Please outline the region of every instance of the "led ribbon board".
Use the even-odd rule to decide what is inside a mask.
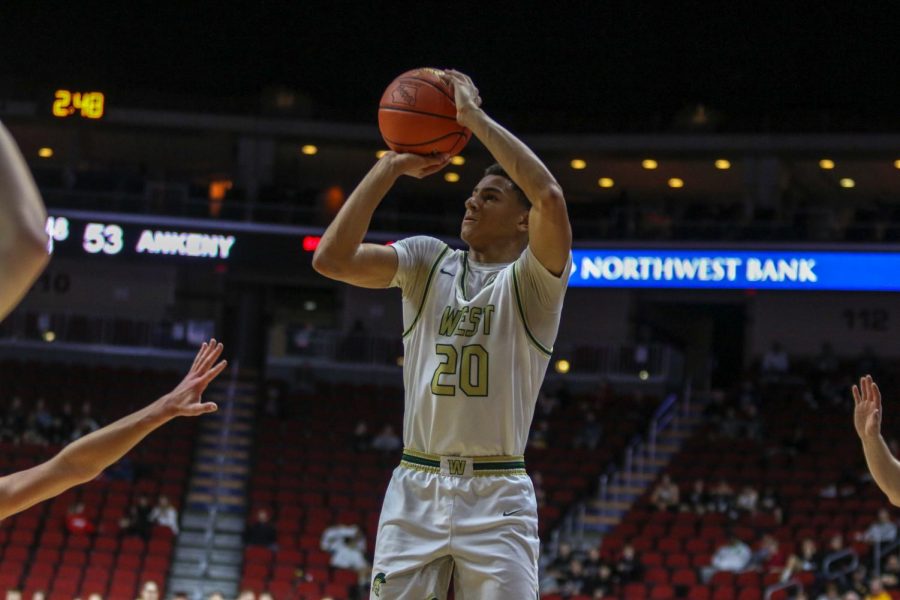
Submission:
[[[812,251],[797,250],[781,251],[715,250],[593,249],[573,251],[573,262],[569,285],[573,287],[624,288],[729,289],[874,291],[900,291],[900,252]]]

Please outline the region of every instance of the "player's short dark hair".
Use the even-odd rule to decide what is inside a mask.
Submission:
[[[525,208],[531,208],[531,203],[524,192],[508,174],[498,163],[494,163],[485,169],[483,176],[495,175],[500,176],[509,180],[520,202]]]

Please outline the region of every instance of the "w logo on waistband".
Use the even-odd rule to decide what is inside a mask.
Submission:
[[[447,460],[449,472],[452,475],[459,475],[461,476],[465,474],[465,469],[467,464],[467,460],[461,460],[449,459]]]

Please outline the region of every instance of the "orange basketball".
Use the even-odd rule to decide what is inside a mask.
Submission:
[[[442,71],[430,68],[422,68],[408,71],[399,76],[387,87],[380,101],[378,119],[380,131],[388,147],[397,152],[406,152],[419,154],[444,153],[451,155],[458,154],[470,139],[471,131],[456,122],[456,108],[452,91],[441,78]]]

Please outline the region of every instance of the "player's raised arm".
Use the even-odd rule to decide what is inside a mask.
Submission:
[[[376,288],[385,288],[389,286],[398,268],[398,259],[395,251],[387,246],[363,243],[374,211],[400,176],[405,175],[421,178],[437,172],[448,163],[449,157],[445,155],[422,156],[413,154],[387,152],[372,168],[351,194],[323,235],[313,257],[313,266],[316,271],[327,277],[361,287]]]
[[[890,502],[896,506],[900,506],[900,462],[891,453],[881,434],[882,404],[880,391],[870,375],[860,378],[859,386],[854,385],[852,389],[855,404],[854,413],[854,423],[856,430],[862,441],[865,458],[870,471],[877,485],[887,496]]]
[[[226,361],[216,362],[223,351],[223,345],[212,340],[202,345],[188,374],[175,389],[146,407],[73,442],[48,461],[30,469],[0,478],[0,519],[25,509],[39,502],[55,496],[71,487],[94,479],[107,467],[118,460],[152,431],[178,416],[196,416],[217,410],[215,403],[203,402],[201,396],[209,384],[226,367]]]
[[[534,255],[546,269],[559,277],[567,264],[572,244],[572,233],[563,192],[557,181],[533,151],[511,133],[487,115],[481,108],[481,99],[477,89],[469,77],[456,71],[448,70],[446,75],[454,91],[458,122],[471,130],[524,193],[531,203],[529,218],[529,245]]]
[[[42,200],[27,166],[12,137],[0,122],[0,321],[4,318],[18,303],[44,268],[49,258],[45,231],[46,213]]]

